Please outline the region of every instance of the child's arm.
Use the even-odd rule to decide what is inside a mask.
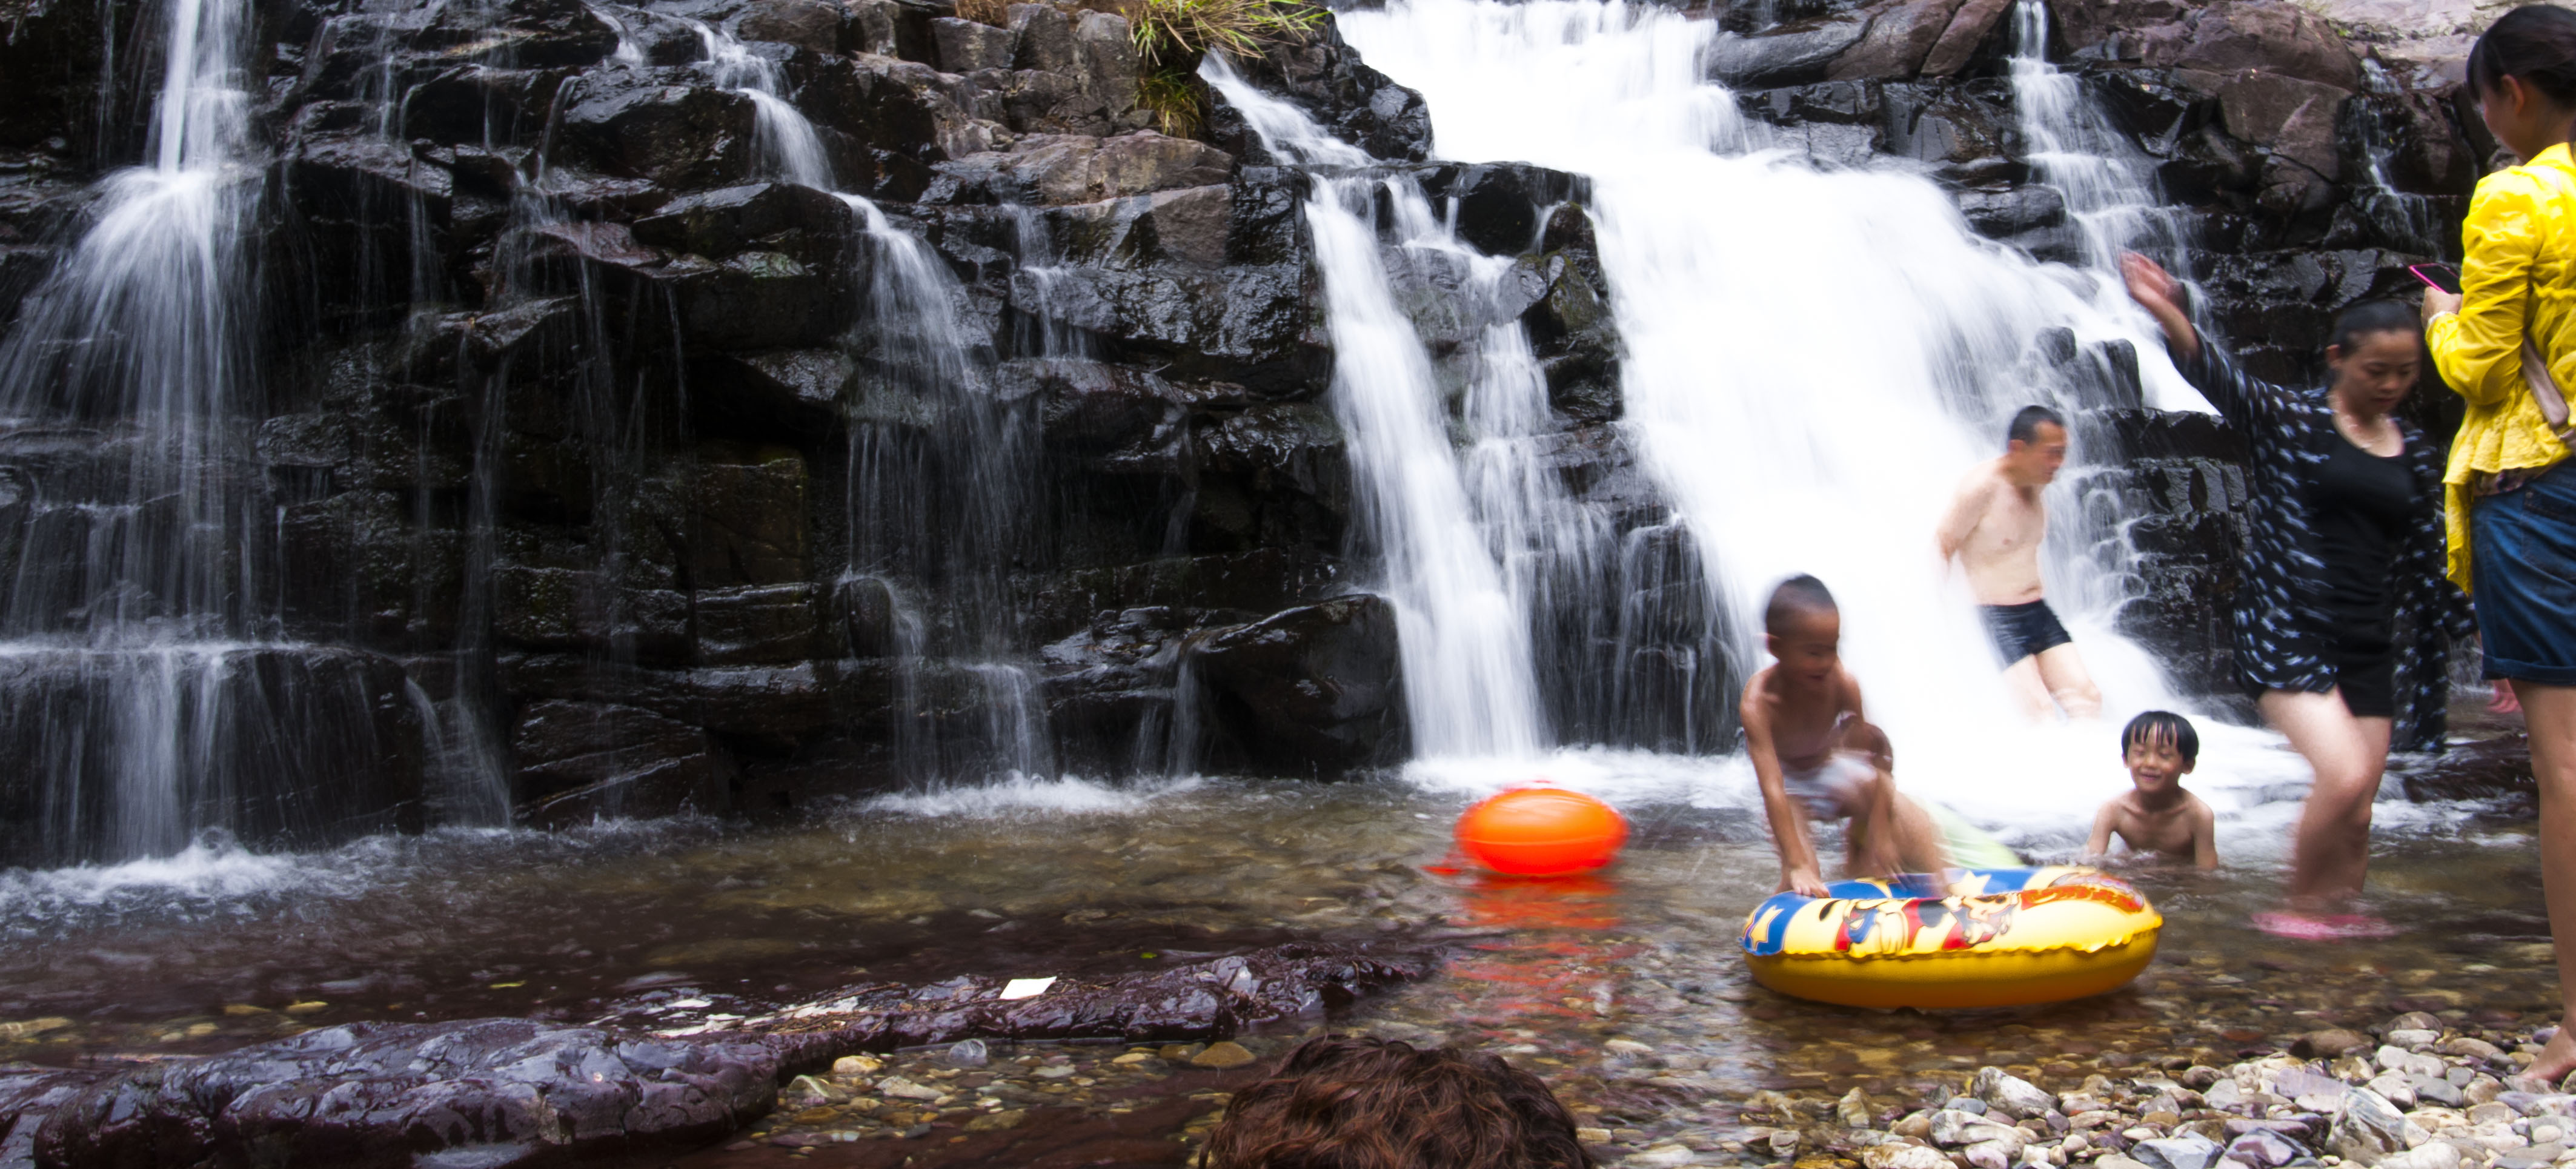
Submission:
[[[2116,798],[2104,804],[2097,813],[2085,851],[2087,858],[2105,858],[2109,856],[2112,837],[2119,816],[2119,802]]]
[[[1746,738],[1747,754],[1754,767],[1782,870],[1780,889],[1820,898],[1828,895],[1806,827],[1804,810],[1788,795],[1769,724],[1769,712],[1759,696],[1760,675],[1747,687],[1739,711]]]
[[[2204,802],[2195,797],[2190,812],[2192,828],[2193,862],[2199,870],[2215,870],[2219,865],[2214,843],[2214,811]]]

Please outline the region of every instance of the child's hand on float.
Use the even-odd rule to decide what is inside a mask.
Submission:
[[[1830,897],[1830,893],[1817,870],[1811,867],[1785,868],[1779,891],[1792,891],[1804,896],[1821,899]]]

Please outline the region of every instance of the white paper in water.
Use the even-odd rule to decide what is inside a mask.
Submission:
[[[1051,976],[1046,978],[1009,980],[999,996],[1001,1000],[1013,1000],[1034,997],[1046,992],[1057,979]]]

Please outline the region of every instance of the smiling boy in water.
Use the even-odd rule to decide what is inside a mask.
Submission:
[[[2124,756],[2134,788],[2106,803],[2097,814],[2086,853],[2094,857],[2108,856],[2112,836],[2117,836],[2130,852],[2189,862],[2204,870],[2217,868],[2214,840],[2214,812],[2207,804],[2181,787],[2180,778],[2194,768],[2198,745],[2196,729],[2181,715],[2153,710],[2135,717],[2122,732]]]
[[[1839,610],[1830,593],[1816,577],[1800,574],[1777,585],[1765,611],[1766,643],[1776,662],[1757,673],[1746,686],[1740,706],[1741,721],[1783,871],[1779,889],[1816,897],[1828,896],[1806,820],[1849,820],[1846,868],[1851,876],[1884,876],[1908,871],[1941,873],[1947,866],[1939,829],[1923,808],[1896,792],[1891,772],[1892,756],[1884,734],[1863,720],[1860,688],[1839,661]]]

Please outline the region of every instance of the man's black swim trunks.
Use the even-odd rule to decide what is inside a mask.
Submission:
[[[2003,663],[2007,666],[2060,645],[2070,644],[2072,639],[2043,598],[2023,604],[1980,606],[1982,615]]]

